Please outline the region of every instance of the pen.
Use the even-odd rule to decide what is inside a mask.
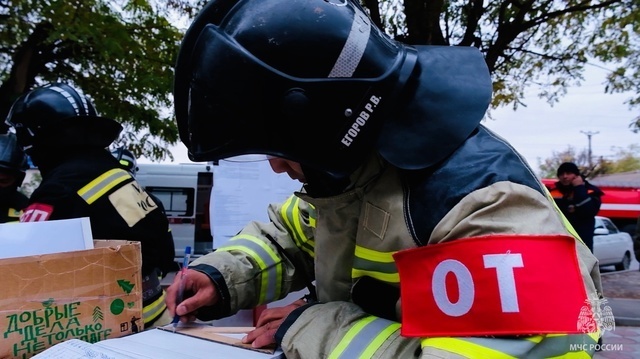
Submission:
[[[173,332],[175,333],[177,325],[178,325],[180,317],[177,313],[177,306],[181,303],[183,299],[184,289],[184,285],[186,274],[187,269],[189,262],[191,251],[191,247],[186,245],[183,261],[182,267],[180,271],[180,279],[179,288],[177,296],[176,307],[176,312],[173,319],[172,323],[173,327]]]

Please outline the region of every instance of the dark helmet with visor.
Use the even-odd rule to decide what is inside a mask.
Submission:
[[[188,149],[190,158],[195,161],[212,161],[245,154],[267,154],[301,163],[308,179],[308,173],[318,173],[333,179],[343,179],[355,170],[373,150],[397,167],[404,169],[421,169],[437,163],[455,150],[478,126],[490,102],[492,87],[489,71],[482,55],[476,48],[444,46],[409,46],[393,41],[376,27],[357,3],[350,0],[212,0],[198,15],[183,39],[176,67],[174,90],[175,109],[181,139]]]
[[[7,173],[10,173],[16,176],[16,181],[18,187],[23,180],[27,169],[29,168],[26,155],[17,144],[16,135],[12,133],[8,133],[0,135],[0,171]]]
[[[19,97],[12,106],[5,123],[14,128],[18,139],[18,143],[25,152],[29,153],[34,149],[64,148],[69,147],[86,146],[106,148],[117,138],[122,129],[121,125],[114,120],[99,116],[94,106],[89,99],[76,89],[64,83],[53,83],[32,90]]]
[[[132,152],[124,147],[120,147],[111,151],[111,153],[116,160],[130,173],[135,176],[138,170],[137,162],[136,158]]]
[[[175,109],[181,139],[188,149],[190,158],[195,161],[212,161],[245,154],[265,154],[289,159],[334,177],[344,177],[353,171],[373,149],[383,121],[398,99],[416,64],[416,51],[390,39],[375,26],[358,4],[347,0],[213,0],[202,10],[188,30],[181,46],[176,68],[174,88]]]

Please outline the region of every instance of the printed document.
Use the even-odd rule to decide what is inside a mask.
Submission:
[[[282,352],[278,350],[271,354],[254,351],[234,346],[159,329],[151,329],[139,333],[123,337],[105,340],[92,344],[73,339],[57,344],[34,356],[35,359],[77,359],[86,358],[109,359],[173,359],[177,358],[190,359],[284,359]],[[231,338],[241,339],[245,334],[220,333]]]

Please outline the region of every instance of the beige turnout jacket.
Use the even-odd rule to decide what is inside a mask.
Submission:
[[[557,357],[571,352],[588,357],[594,352],[588,346],[597,343],[598,333],[564,335],[451,337],[441,338],[408,338],[400,336],[402,299],[389,301],[390,293],[396,293],[401,280],[395,267],[392,254],[405,249],[474,237],[500,234],[535,235],[573,235],[546,192],[520,157],[498,137],[481,126],[480,131],[438,168],[419,178],[407,180],[407,174],[375,156],[352,176],[352,187],[342,194],[327,198],[314,198],[299,192],[283,203],[268,207],[270,223],[251,222],[225,246],[194,261],[190,267],[208,273],[216,283],[223,300],[215,311],[217,316],[231,315],[240,310],[276,300],[305,287],[305,276],[315,281],[319,303],[299,308],[279,330],[280,344],[287,358],[494,358]],[[582,280],[589,298],[597,299],[602,291],[597,260],[577,238],[575,244]],[[364,278],[368,279],[361,296],[358,283]],[[275,241],[288,253],[286,258],[271,241]],[[416,198],[429,205],[419,207],[412,206]],[[543,304],[545,293],[527,293],[540,298]],[[381,318],[378,312],[392,314]],[[478,154],[478,147],[487,152]]]

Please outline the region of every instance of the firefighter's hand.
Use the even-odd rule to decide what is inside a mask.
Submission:
[[[249,332],[242,340],[243,344],[251,343],[253,348],[261,348],[275,345],[275,335],[279,327],[289,314],[294,310],[306,304],[305,300],[300,299],[286,306],[282,307],[269,308],[263,311],[260,316],[254,330]]]
[[[187,269],[185,273],[184,281],[181,285],[182,272],[178,272],[175,277],[173,283],[166,289],[166,304],[168,309],[172,316],[176,314],[180,316],[180,322],[189,322],[195,320],[197,311],[200,307],[212,306],[217,303],[218,299],[217,291],[215,285],[207,275],[198,271]],[[181,286],[183,286],[182,301],[178,303],[179,294]]]

